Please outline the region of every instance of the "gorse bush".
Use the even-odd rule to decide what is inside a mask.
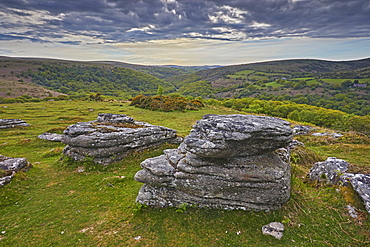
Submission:
[[[150,96],[139,95],[131,99],[131,106],[136,106],[138,107],[155,111],[163,111],[167,112],[174,111],[197,110],[202,107],[205,107],[201,100],[188,100],[183,97],[157,96],[150,97]]]

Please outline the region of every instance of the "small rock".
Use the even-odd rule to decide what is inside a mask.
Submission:
[[[332,135],[334,138],[338,138],[343,137],[343,134],[337,133],[333,133]]]
[[[5,172],[5,176],[0,178],[0,187],[4,186],[5,184],[10,182],[15,174],[17,172],[21,170],[24,171],[28,171],[28,170],[31,166],[31,164],[24,158],[13,158],[0,155],[0,170],[6,171]]]
[[[357,218],[358,216],[356,210],[356,208],[349,205],[346,206],[346,207],[348,211],[350,216],[353,218]]]
[[[51,141],[57,142],[61,142],[62,140],[63,135],[62,134],[50,133],[44,133],[42,134],[41,134],[37,137],[40,139]]]
[[[329,134],[326,132],[324,133],[313,133],[310,135],[314,136],[319,137],[327,136]]]
[[[293,130],[293,134],[296,135],[303,134],[301,135],[307,134],[312,131],[315,130],[313,127],[307,126],[298,125],[294,126]]]
[[[262,233],[265,235],[270,235],[280,240],[283,236],[284,226],[282,223],[278,222],[272,222],[268,224],[263,226],[262,229]]]

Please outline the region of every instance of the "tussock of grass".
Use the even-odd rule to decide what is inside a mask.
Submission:
[[[350,200],[334,186],[322,186],[318,188],[306,182],[306,176],[311,164],[317,161],[318,157],[325,159],[329,156],[348,159],[350,163],[357,163],[366,167],[358,156],[368,157],[368,143],[359,143],[362,139],[358,137],[348,137],[343,144],[340,138],[335,142],[322,142],[308,136],[303,136],[305,148],[299,147],[293,153],[295,159],[292,165],[292,191],[290,200],[279,210],[271,212],[238,211],[227,211],[186,207],[179,213],[177,208],[159,209],[137,206],[135,201],[138,191],[142,185],[133,179],[134,175],[140,169],[140,163],[148,158],[162,155],[164,149],[177,147],[168,144],[139,153],[134,153],[123,160],[108,166],[95,165],[89,160],[78,162],[64,158],[62,154],[64,144],[37,139],[38,135],[52,129],[64,128],[67,124],[57,121],[60,117],[59,112],[66,109],[72,109],[77,121],[88,121],[96,119],[98,113],[116,113],[123,112],[136,120],[164,126],[178,130],[179,134],[184,136],[188,134],[193,124],[205,114],[230,114],[238,112],[215,107],[182,113],[164,112],[154,112],[133,107],[129,107],[127,103],[115,104],[107,102],[54,102],[14,104],[4,109],[5,113],[0,113],[0,118],[19,118],[31,123],[31,127],[14,130],[0,130],[0,154],[10,157],[24,157],[34,165],[28,172],[20,174],[9,184],[0,189],[0,234],[0,246],[366,246],[370,244],[370,220],[368,215],[363,213],[360,220],[350,218],[345,207]],[[261,227],[273,221],[285,222],[284,238],[277,240],[261,233]],[[81,109],[105,109],[100,112],[74,111],[77,107]],[[25,106],[30,106],[26,112],[19,113]],[[40,115],[39,108],[45,108]],[[50,120],[56,120],[51,127]]]

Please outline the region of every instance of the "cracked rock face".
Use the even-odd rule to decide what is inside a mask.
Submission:
[[[175,142],[177,139],[176,131],[165,127],[152,125],[144,122],[134,121],[132,118],[122,114],[99,114],[97,120],[88,122],[82,122],[69,126],[64,132],[62,142],[68,145],[64,150],[64,154],[69,156],[76,160],[82,160],[88,157],[92,157],[94,162],[106,165],[117,161],[123,158],[133,151],[138,151],[167,142]]]
[[[292,135],[292,130],[287,122],[279,119],[249,115],[207,115],[194,126],[190,134],[177,149],[165,150],[163,155],[148,159],[141,163],[142,169],[135,176],[136,180],[145,184],[138,193],[137,202],[155,207],[170,207],[180,205],[184,203],[196,205],[200,207],[206,207],[226,209],[239,209],[272,210],[277,209],[289,199],[290,193],[290,164],[274,152],[275,149],[283,147],[290,143]]]

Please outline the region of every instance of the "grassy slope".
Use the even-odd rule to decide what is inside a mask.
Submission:
[[[163,209],[141,208],[137,206],[134,201],[141,184],[133,180],[133,176],[140,168],[139,163],[147,158],[161,155],[163,149],[176,147],[167,145],[141,153],[134,154],[121,161],[107,167],[96,166],[88,163],[69,163],[60,160],[63,144],[50,142],[38,139],[37,135],[44,132],[62,128],[79,121],[95,120],[98,113],[124,113],[138,120],[173,128],[179,131],[179,135],[187,135],[193,124],[205,114],[226,114],[237,113],[228,109],[207,108],[197,111],[183,113],[175,112],[153,112],[129,106],[125,103],[60,101],[54,102],[12,104],[5,108],[0,108],[0,118],[20,118],[33,125],[27,128],[0,130],[0,154],[12,157],[24,157],[33,163],[33,168],[25,174],[20,174],[9,184],[0,189],[0,246],[198,246],[364,246],[370,243],[370,220],[368,215],[360,212],[361,220],[357,221],[350,218],[346,212],[344,196],[333,187],[324,186],[317,188],[304,181],[310,165],[292,164],[292,195],[290,201],[280,210],[272,212],[227,211],[190,208],[181,214],[174,209]],[[325,141],[317,142],[311,139],[304,139],[311,149],[317,149],[324,158],[329,154],[369,168],[370,164],[366,159],[358,159],[357,156],[366,156],[369,152],[369,145],[361,144],[364,148],[354,155],[344,155],[341,149],[319,149],[334,144],[345,147],[362,141],[362,138],[348,136],[344,144]],[[279,241],[269,236],[262,235],[261,226],[272,221],[284,221],[286,226],[283,239]],[[83,166],[85,172],[77,172]]]
[[[32,82],[30,78],[20,78],[16,76],[23,70],[32,69],[37,69],[39,65],[29,62],[22,60],[7,59],[3,57],[0,57],[0,97],[13,98],[18,97],[24,95],[28,95],[35,98],[42,98],[52,96],[57,96],[62,94],[48,89],[46,89],[41,86],[37,85]]]

